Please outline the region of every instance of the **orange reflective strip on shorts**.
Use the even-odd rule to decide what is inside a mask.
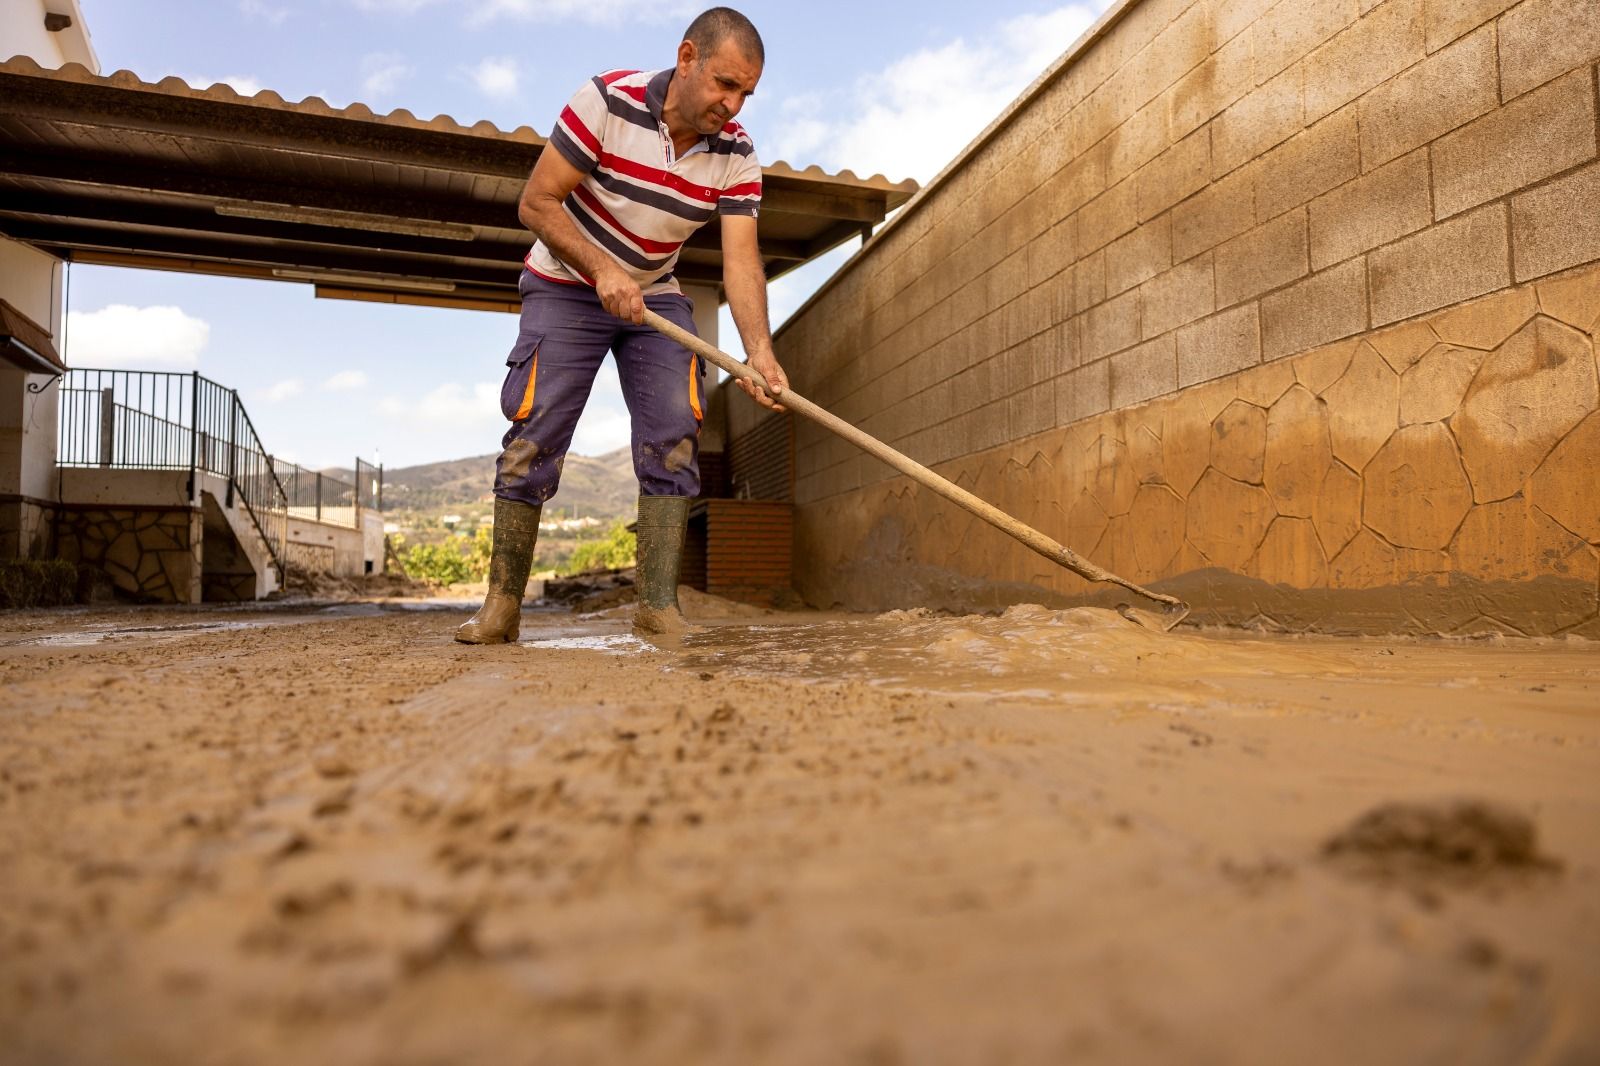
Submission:
[[[689,395],[691,407],[697,422],[703,421],[703,413],[698,393],[697,373],[698,365],[698,356],[692,355],[690,360],[689,377]]]
[[[521,421],[529,417],[534,403],[538,357],[538,352],[536,348],[530,361],[529,375],[522,400],[513,421]]]

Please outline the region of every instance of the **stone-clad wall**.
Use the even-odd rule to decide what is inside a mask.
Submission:
[[[1373,591],[1461,578],[1430,618],[1468,625],[1466,582],[1579,581],[1593,566],[1593,531],[1520,493],[1534,477],[1545,499],[1586,499],[1600,452],[1592,426],[1592,325],[1540,308],[1545,288],[1527,284],[1600,260],[1600,132],[1596,106],[1600,27],[1593,0],[1144,0],[1115,8],[1091,39],[995,126],[991,136],[919,197],[780,332],[778,347],[797,389],[942,472],[987,490],[1104,563],[1153,579],[1216,571],[1303,588],[1368,589],[1360,607],[1380,629],[1410,626],[1418,604]],[[901,562],[936,567],[964,597],[1015,596],[966,584],[998,578],[1072,589],[999,537],[963,553],[931,542],[965,543],[970,525],[847,445],[802,422],[797,440],[797,586],[816,602],[921,603],[928,589],[868,578]],[[1269,479],[1290,439],[1316,467],[1325,423],[1329,463],[1317,486]],[[1494,293],[1493,328],[1461,338],[1442,312]],[[1572,416],[1557,460],[1549,424],[1523,432],[1553,404]],[[1405,479],[1444,477],[1424,507]],[[1497,622],[1540,633],[1564,626],[1520,616]],[[1113,534],[1154,524],[1164,542]],[[1386,351],[1404,334],[1419,350]],[[1576,374],[1590,366],[1588,399]]]
[[[59,512],[56,531],[59,558],[105,571],[118,589],[141,602],[194,603],[201,602],[202,560],[201,518],[196,510],[184,508],[147,509],[67,507]]]

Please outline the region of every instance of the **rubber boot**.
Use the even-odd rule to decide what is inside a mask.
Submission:
[[[472,618],[456,630],[455,641],[468,644],[490,644],[514,642],[520,634],[520,609],[531,567],[538,532],[541,506],[496,498],[494,508],[493,547],[488,576],[489,589],[484,604]]]
[[[637,598],[633,626],[636,631],[649,634],[669,634],[682,632],[685,626],[678,604],[677,593],[690,499],[682,496],[640,496],[638,503],[636,584]]]

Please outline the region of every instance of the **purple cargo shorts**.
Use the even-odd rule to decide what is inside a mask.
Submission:
[[[556,493],[566,452],[606,351],[615,355],[619,379],[632,422],[632,457],[642,496],[697,496],[699,489],[698,454],[706,371],[703,359],[648,327],[627,322],[605,311],[592,287],[550,281],[525,269],[519,282],[522,304],[519,336],[507,359],[508,372],[501,390],[501,411],[512,423],[502,441],[494,489],[496,497],[540,505]],[[649,310],[694,333],[691,300],[678,293],[645,297]]]

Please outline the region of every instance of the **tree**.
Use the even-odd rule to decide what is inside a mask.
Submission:
[[[397,538],[396,550],[407,574],[416,579],[440,585],[449,585],[474,579],[471,563],[466,553],[467,539],[461,536],[451,536],[440,544],[421,544],[405,547],[403,539]]]
[[[625,522],[618,520],[611,527],[605,538],[580,542],[567,562],[566,573],[577,574],[599,569],[617,569],[635,565],[637,549],[635,535],[627,530]]]

